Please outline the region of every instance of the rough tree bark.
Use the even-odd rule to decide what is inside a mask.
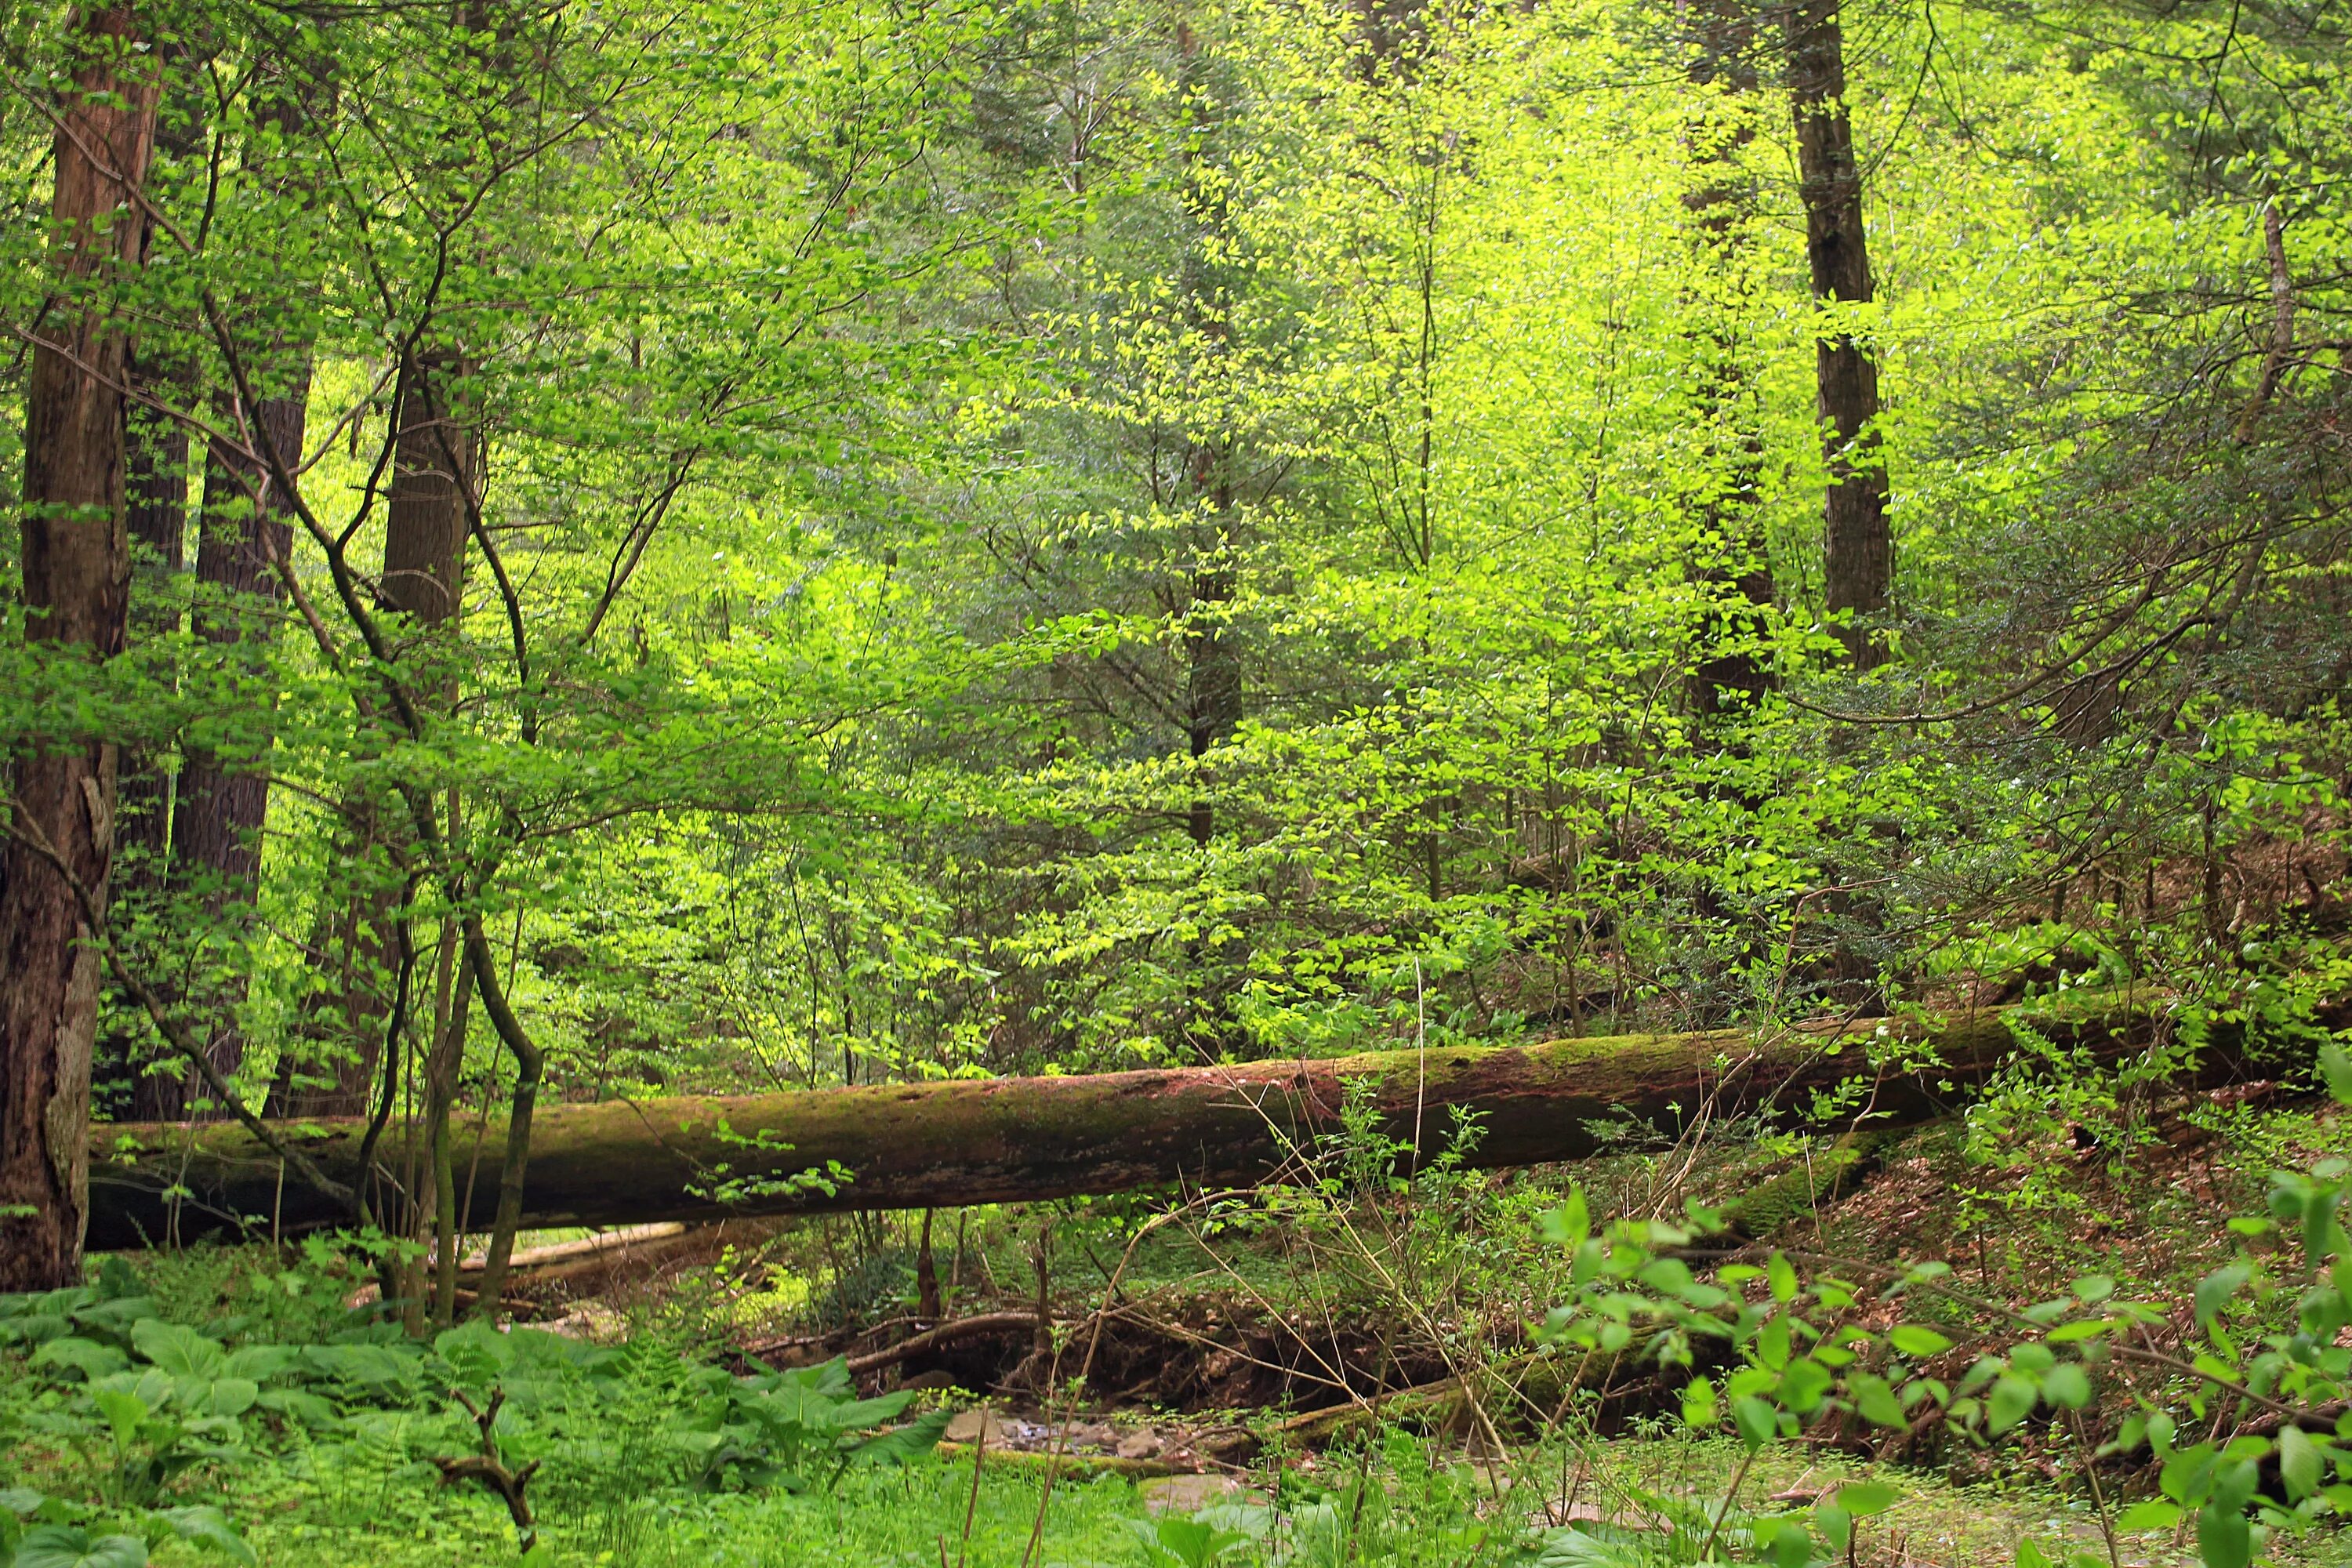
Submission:
[[[54,148],[55,291],[36,324],[27,392],[21,568],[27,637],[101,661],[121,652],[127,631],[129,567],[124,502],[124,396],[129,345],[122,321],[105,297],[110,285],[142,263],[144,227],[138,204],[152,145],[156,94],[131,6],[83,10],[72,19],[77,65],[58,116]],[[32,845],[50,851],[88,888],[104,891],[112,862],[117,756],[113,743],[99,740],[25,758],[13,768],[10,836],[0,854],[0,1292],[66,1286],[79,1279],[86,1214],[87,1138],[100,960],[82,929],[74,889]]]
[[[127,411],[128,472],[126,507],[128,537],[144,552],[134,569],[130,606],[130,637],[135,641],[168,639],[179,629],[185,563],[184,543],[190,446],[186,426],[180,420],[135,402]],[[119,761],[116,878],[119,915],[151,906],[163,889],[167,874],[173,776],[156,754],[126,748]],[[99,1046],[96,1076],[104,1082],[128,1082],[131,1112],[138,1120],[174,1120],[185,1113],[184,1073],[144,1073],[140,1043],[146,1034],[142,1025],[113,1026]],[[193,402],[194,366],[184,354],[138,354],[129,369],[131,385],[159,401],[184,409]]]
[[[1469,1163],[1492,1167],[1586,1157],[1603,1146],[1596,1129],[1632,1121],[1673,1134],[1705,1116],[1762,1113],[1801,1119],[1816,1090],[1861,1078],[1874,1127],[1913,1124],[1937,1116],[2015,1055],[2007,1015],[1990,1012],[1947,1021],[1907,1045],[1899,1062],[1873,1067],[1866,1035],[1794,1030],[1763,1041],[1743,1031],[1591,1038],[1521,1047],[1437,1049],[1235,1066],[549,1107],[538,1112],[521,1223],[533,1227],[1038,1200],[1190,1182],[1212,1187],[1275,1178],[1301,1149],[1335,1131],[1349,1089],[1372,1095],[1390,1134],[1437,1151],[1459,1106],[1482,1118]],[[245,1216],[288,1228],[342,1223],[346,1210],[281,1178],[278,1159],[241,1128],[103,1128],[92,1141],[104,1151],[131,1140],[145,1152],[113,1157],[93,1172],[93,1245],[131,1246],[163,1231],[165,1187],[184,1179],[195,1196],[179,1211],[183,1237]],[[2149,1008],[2082,1003],[2032,1011],[2037,1028],[2112,1061],[2140,1048],[2161,1025]],[[281,1130],[333,1177],[353,1183],[358,1122]],[[479,1152],[484,1184],[502,1174],[503,1131],[493,1125]],[[834,1161],[852,1177],[830,1187],[796,1178]],[[2206,1071],[2232,1073],[2235,1058],[2219,1047],[2208,1053]]]
[[[178,633],[186,595],[184,540],[191,449],[188,426],[179,415],[196,404],[199,363],[189,345],[166,330],[146,331],[130,351],[126,417],[126,511],[129,540],[142,552],[133,564],[128,638],[131,645],[164,641]],[[115,916],[134,921],[155,908],[165,889],[174,775],[161,754],[125,745],[118,763],[117,851],[110,902]],[[147,1028],[131,1008],[98,1042],[95,1079],[111,1093],[127,1093],[131,1116],[142,1120],[175,1119],[184,1114],[184,1072],[145,1073]],[[202,143],[205,96],[194,89],[186,49],[168,42],[160,52],[163,73],[153,140],[154,164],[192,161]],[[169,687],[176,679],[170,664],[158,660],[157,676]],[[150,214],[142,247],[152,247],[155,227]],[[180,313],[168,305],[158,315]]]
[[[290,509],[270,479],[267,463],[256,465],[242,452],[216,441],[210,444],[196,570],[200,596],[194,617],[195,632],[211,643],[235,649],[268,637],[267,614],[279,603],[282,588],[275,563],[291,549]],[[268,784],[266,768],[234,766],[205,749],[192,745],[183,761],[173,816],[171,859],[173,884],[197,895],[208,924],[232,925],[252,910],[258,889],[262,831],[267,821]],[[310,367],[307,351],[287,364],[273,366],[275,384],[248,409],[226,393],[215,411],[229,430],[243,428],[257,447],[266,443],[291,471],[300,466]],[[205,1008],[218,1018],[209,1053],[226,1077],[241,1067],[244,1043],[234,1024],[234,1011],[242,999],[241,982],[236,991],[208,995]],[[182,1108],[201,1090],[192,1074],[163,1082]]]
[[[1817,340],[1817,405],[1830,475],[1824,514],[1824,605],[1831,616],[1846,615],[1854,622],[1836,632],[1858,670],[1883,663],[1885,645],[1865,624],[1891,605],[1895,557],[1888,517],[1889,487],[1874,422],[1880,407],[1877,368],[1869,349],[1840,322]],[[1874,297],[1864,220],[1862,184],[1847,105],[1839,0],[1797,0],[1786,13],[1787,47],[1812,294],[1822,306],[1869,303]]]

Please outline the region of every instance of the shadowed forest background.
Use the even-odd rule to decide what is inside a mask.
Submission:
[[[2348,1012],[2352,18],[2332,0],[343,4],[169,0],[11,12],[0,26],[0,1289],[142,1300],[102,1245],[142,1268],[306,1280],[289,1298],[368,1285],[395,1339],[494,1314],[551,1224],[834,1210],[729,1236],[760,1321],[696,1298],[692,1336],[791,1332],[864,1365],[953,1316],[982,1268],[987,1364],[947,1364],[934,1386],[1024,1391],[1047,1407],[1101,1349],[1121,1250],[1305,1225],[1259,1196],[1109,1197],[1128,1123],[1034,1123],[1036,1158],[1084,1142],[1092,1176],[999,1178],[1013,1155],[689,1106],[690,1183],[590,1139],[668,1098],[1414,1054],[1267,1151],[1344,1234],[1327,1383],[1358,1404],[1524,1354],[1528,1322],[1579,1290],[1551,1331],[1591,1351],[1595,1279],[1656,1299],[1636,1312],[1703,1342],[1741,1275],[1693,1284],[1724,1205],[1796,1168],[1807,1216],[1880,1173],[1856,1255],[1978,1269],[1988,1300],[2088,1246],[2171,1333],[2211,1330],[2221,1219],[2294,1174],[2309,1283],[2335,1279],[2337,1129],[2316,1089]],[[1469,1110],[1429,1109],[1432,1052],[1734,1031],[1595,1089],[1579,1055],[1549,1058],[1607,1113],[1556,1147],[1465,1089]],[[2321,1366],[2342,1322],[2305,1317],[2298,1384],[2236,1365],[2260,1470],[2291,1514],[2327,1494],[2298,1478],[2352,1367]],[[2042,1390],[2054,1443],[2132,1450],[2168,1394]],[[1694,1561],[1810,1560],[1729,1514],[1641,1527]],[[1292,1523],[1204,1522],[1168,1561],[1307,1560]],[[1648,1416],[1754,1437],[1646,1340],[1666,1387]],[[2263,1548],[2256,1479],[2165,1485]],[[1623,1266],[1555,1279],[1497,1259],[1600,1235]],[[1297,1405],[1292,1382],[1149,1390],[1162,1406]],[[1794,1441],[1828,1396],[1875,1421],[1875,1395],[1774,1384]],[[1793,1090],[1731,1091],[1737,1038],[1806,1079]],[[1570,1563],[1498,1534],[1432,1560]],[[1055,1294],[1082,1250],[1093,1349]],[[1475,1289],[1428,1250],[1492,1242]]]

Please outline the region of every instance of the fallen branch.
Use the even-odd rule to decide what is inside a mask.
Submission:
[[[668,1222],[626,1226],[588,1237],[519,1250],[509,1260],[509,1268],[518,1271],[599,1255],[612,1250],[684,1235],[688,1227],[683,1223]],[[460,1260],[460,1273],[481,1273],[488,1260],[486,1253],[475,1253]]]
[[[503,1461],[494,1430],[497,1417],[506,1397],[503,1389],[494,1392],[484,1405],[477,1405],[463,1390],[451,1389],[451,1394],[478,1424],[481,1451],[476,1455],[433,1458],[445,1487],[470,1479],[502,1499],[517,1531],[520,1550],[528,1554],[536,1543],[536,1526],[525,1492],[541,1461],[533,1458],[518,1468],[509,1468]]]

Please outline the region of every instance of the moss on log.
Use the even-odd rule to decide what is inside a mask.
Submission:
[[[1820,1092],[1854,1082],[1875,1126],[1911,1125],[1941,1114],[2014,1056],[2010,1012],[1989,1010],[1918,1030],[1874,1021],[1839,1028],[1592,1037],[1518,1047],[1392,1051],[1315,1060],[543,1107],[534,1128],[524,1225],[536,1227],[1037,1200],[1192,1183],[1212,1187],[1264,1182],[1335,1131],[1350,1091],[1370,1095],[1389,1132],[1436,1154],[1457,1107],[1478,1114],[1480,1133],[1470,1163],[1494,1168],[1591,1155],[1627,1123],[1672,1136],[1703,1115],[1803,1120]],[[341,1222],[345,1211],[282,1172],[278,1156],[239,1125],[104,1124],[91,1129],[89,1247],[123,1248],[165,1234],[175,1187],[179,1237],[242,1226],[289,1231]],[[2149,1009],[2092,998],[2032,1011],[2042,1032],[2116,1060],[2146,1043],[2159,1021]],[[359,1121],[284,1122],[276,1131],[335,1178],[355,1184]],[[504,1135],[494,1123],[480,1148],[479,1191],[496,1192]],[[378,1149],[380,1169],[403,1169],[407,1154],[396,1128]],[[814,1184],[795,1177],[834,1162],[853,1173],[845,1184]]]

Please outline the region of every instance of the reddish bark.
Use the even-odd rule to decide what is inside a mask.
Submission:
[[[55,292],[37,323],[27,390],[22,572],[27,637],[100,661],[121,653],[126,640],[129,567],[124,506],[124,398],[129,347],[122,321],[107,299],[109,285],[142,262],[143,226],[138,198],[152,151],[157,85],[125,67],[142,58],[132,9],[121,5],[79,13],[74,21],[79,64],[59,114],[54,151]],[[86,1148],[100,966],[71,886],[47,855],[102,898],[112,862],[117,756],[112,742],[97,740],[26,757],[14,767],[11,835],[0,857],[0,1292],[60,1287],[79,1279],[86,1208]]]

